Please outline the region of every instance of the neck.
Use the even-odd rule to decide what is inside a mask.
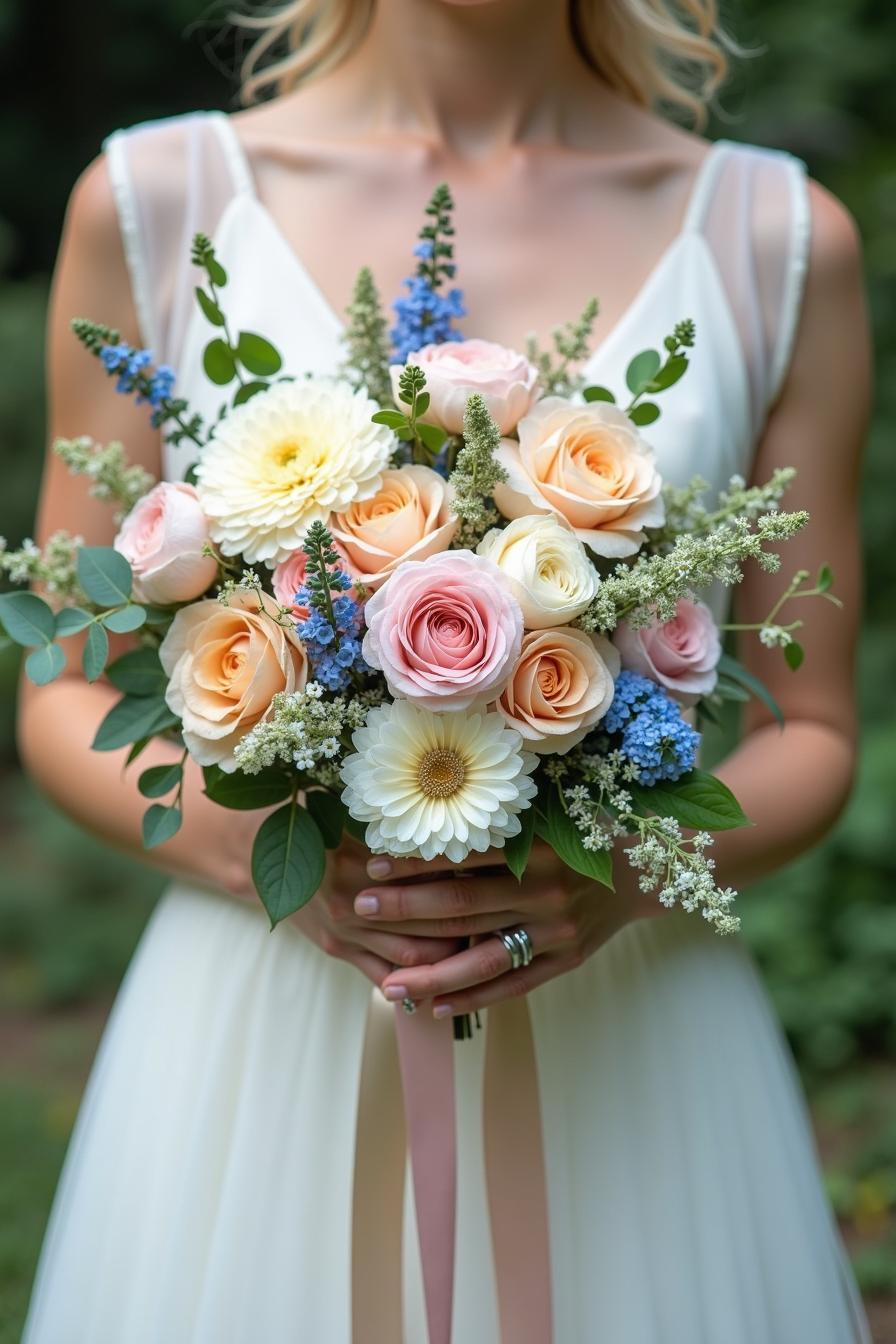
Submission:
[[[469,159],[489,159],[520,142],[566,141],[570,124],[601,86],[573,44],[566,4],[555,0],[400,0],[376,0],[367,33],[349,58],[326,78],[333,94],[363,112],[363,121],[373,133],[408,132],[441,144]]]

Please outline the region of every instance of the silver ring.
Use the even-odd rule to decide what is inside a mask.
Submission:
[[[520,928],[512,931],[498,931],[498,935],[509,955],[511,960],[511,970],[516,970],[529,965],[534,957],[534,950],[531,939],[524,929]]]
[[[405,997],[402,1001],[402,1008],[406,1014],[411,1015],[416,1012],[416,1005],[414,1001],[408,997]]]

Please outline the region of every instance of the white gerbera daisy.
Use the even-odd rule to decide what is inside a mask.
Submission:
[[[262,561],[272,567],[298,550],[309,525],[376,493],[395,444],[390,428],[370,421],[379,406],[365,394],[336,379],[320,377],[279,382],[229,413],[214,429],[213,437],[203,452],[196,470],[199,499],[210,526],[210,534],[225,555],[241,555],[248,564]]]
[[[506,839],[520,833],[519,813],[529,806],[538,789],[530,776],[538,758],[522,750],[522,738],[494,712],[437,714],[402,699],[371,708],[365,726],[352,735],[356,753],[345,759],[340,773],[345,786],[342,797],[352,817],[367,823],[366,842],[372,852],[432,859],[442,854],[452,863],[460,863],[472,849],[482,853],[492,847],[503,848]]]

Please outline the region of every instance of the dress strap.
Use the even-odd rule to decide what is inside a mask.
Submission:
[[[232,119],[228,114],[219,111],[209,113],[209,120],[220,140],[231,177],[235,194],[257,195],[253,172],[246,152],[233,126]]]
[[[145,347],[155,351],[160,348],[159,335],[156,326],[149,271],[139,223],[137,198],[127,151],[126,130],[116,130],[104,140],[103,147],[110,184],[118,216],[120,232],[141,339]]]
[[[714,195],[718,178],[730,143],[726,140],[718,140],[713,143],[707,151],[696,173],[688,202],[682,227],[682,232],[701,232],[709,207]]]

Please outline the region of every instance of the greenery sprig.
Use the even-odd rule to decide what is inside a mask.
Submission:
[[[459,453],[450,480],[453,492],[452,508],[461,521],[457,540],[460,546],[474,549],[489,529],[498,523],[499,516],[491,501],[495,486],[507,479],[507,473],[495,457],[501,438],[499,429],[489,412],[484,398],[477,392],[467,398],[464,415],[464,444]]]
[[[282,369],[282,357],[271,342],[256,333],[244,331],[233,334],[221,304],[219,291],[229,283],[227,273],[217,258],[212,242],[205,234],[197,233],[193,239],[191,257],[193,264],[205,271],[205,286],[195,286],[196,299],[205,319],[221,333],[207,344],[203,353],[203,368],[210,381],[218,386],[225,387],[236,381],[238,386],[231,405],[241,405],[266,388],[270,380]]]
[[[359,272],[353,288],[352,299],[346,310],[349,320],[343,337],[346,353],[341,372],[357,387],[365,386],[370,396],[381,404],[391,401],[392,395],[389,372],[390,356],[387,321],[384,315],[379,294],[370,268],[365,266]]]
[[[399,401],[408,407],[408,411],[396,410],[377,411],[372,417],[373,422],[386,425],[393,429],[398,439],[410,443],[414,462],[431,466],[446,441],[445,431],[437,426],[423,423],[421,419],[430,405],[430,396],[425,390],[426,379],[423,371],[418,365],[406,365],[399,376]]]
[[[626,371],[626,385],[633,396],[624,410],[633,423],[641,427],[651,424],[660,417],[660,409],[655,402],[641,400],[645,395],[655,395],[671,388],[683,377],[689,366],[689,359],[685,351],[693,347],[695,339],[695,323],[689,319],[676,324],[671,334],[664,338],[665,360],[658,351],[651,349],[640,352],[630,362]],[[604,401],[616,404],[616,397],[610,389],[601,385],[589,385],[582,391],[586,402]]]
[[[527,339],[526,350],[528,359],[538,369],[540,382],[546,395],[568,396],[580,389],[583,379],[572,373],[571,366],[585,360],[589,353],[591,337],[599,309],[597,298],[590,298],[577,321],[555,327],[551,333],[552,349],[548,351],[541,350],[533,333]]]

